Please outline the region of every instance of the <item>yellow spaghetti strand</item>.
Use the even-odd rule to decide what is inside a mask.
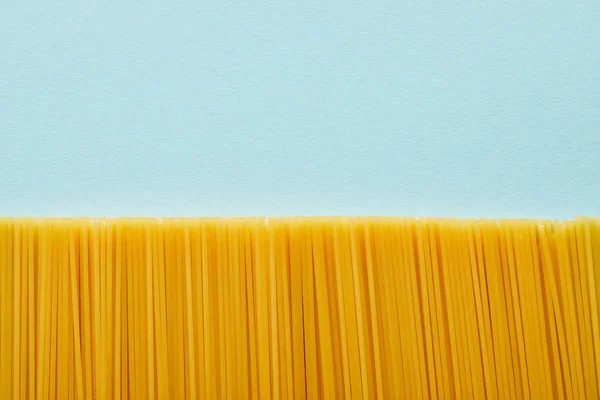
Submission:
[[[271,367],[271,397],[275,399],[279,399],[281,394],[280,380],[279,355],[279,346],[278,319],[277,312],[279,300],[277,294],[277,273],[276,248],[274,233],[274,229],[269,229],[268,246],[269,251],[268,272],[268,311],[270,341]],[[265,227],[268,227],[268,218],[265,222]]]

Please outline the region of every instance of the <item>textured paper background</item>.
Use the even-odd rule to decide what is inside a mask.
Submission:
[[[4,1],[0,13],[0,215],[256,215],[369,214],[568,218],[580,213],[600,215],[600,2],[459,2],[385,2],[314,2],[302,6],[280,1],[249,4],[205,3],[187,0],[171,2],[107,2],[42,2],[38,4]]]

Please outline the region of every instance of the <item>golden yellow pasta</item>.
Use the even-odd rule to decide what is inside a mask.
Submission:
[[[578,218],[572,221],[525,220],[472,220],[346,217],[318,218],[137,219],[133,218],[68,219],[0,218],[0,399],[192,399],[201,398],[258,399],[394,399],[399,398],[496,399],[597,399],[600,395],[600,219]]]

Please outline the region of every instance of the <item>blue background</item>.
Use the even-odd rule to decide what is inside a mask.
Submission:
[[[410,2],[259,2],[252,4],[203,4],[193,1],[87,4],[77,1],[28,3],[9,0],[0,10],[0,215],[306,215],[347,214],[565,218],[600,214],[600,2],[424,2],[417,5]]]

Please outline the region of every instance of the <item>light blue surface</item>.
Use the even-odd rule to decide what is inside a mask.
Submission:
[[[299,6],[284,2],[209,5],[190,0],[179,2],[112,2],[107,7],[78,1],[27,3],[4,1],[0,13],[0,215],[301,215],[347,214],[570,218],[576,215],[600,215],[600,2],[514,2],[505,6],[491,2],[438,2],[418,6],[399,1],[382,4],[321,1]]]

